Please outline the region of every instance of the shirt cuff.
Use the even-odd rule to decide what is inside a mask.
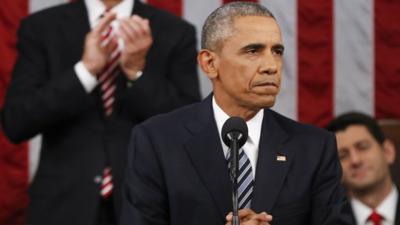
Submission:
[[[133,86],[133,82],[140,78],[143,74],[143,73],[142,71],[138,71],[135,75],[135,78],[131,79],[128,79],[126,85],[128,88],[129,88]]]
[[[94,75],[93,75],[87,70],[82,61],[79,61],[79,62],[75,64],[74,69],[77,76],[84,88],[87,93],[89,93],[97,86],[98,82]]]

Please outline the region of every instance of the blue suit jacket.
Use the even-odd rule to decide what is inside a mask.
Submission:
[[[185,225],[225,224],[225,217],[231,210],[231,184],[217,128],[213,114],[211,96],[203,101],[170,113],[155,117],[134,128],[129,149],[128,167],[121,220],[121,224],[150,225],[162,224]],[[323,130],[295,122],[269,109],[265,109],[264,113],[255,180],[254,195],[251,208],[257,212],[265,211],[273,215],[273,224],[303,225],[346,224],[346,216],[341,213],[344,197],[340,183],[341,169],[337,154],[334,135]],[[286,161],[278,161],[277,156],[286,156]]]

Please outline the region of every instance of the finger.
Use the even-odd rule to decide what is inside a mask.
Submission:
[[[251,215],[249,219],[254,219],[265,222],[271,222],[273,218],[272,219],[272,215],[270,215],[264,212],[257,214],[255,214]]]
[[[101,38],[97,40],[100,44],[101,47],[105,49],[107,49],[107,47],[110,43],[111,42],[112,42],[114,38],[115,40],[115,36],[111,34],[112,30],[110,26],[109,29],[108,28],[107,33],[104,33]]]
[[[230,213],[226,215],[226,220],[227,222],[231,222],[233,217],[232,212],[230,212]]]
[[[122,39],[126,46],[126,43],[130,43],[131,39],[128,35],[127,33],[121,25],[121,23],[118,30],[118,36],[122,38]]]
[[[111,13],[106,13],[104,17],[100,19],[99,23],[97,24],[93,30],[93,32],[97,35],[101,35],[102,32],[106,30],[105,29],[109,27],[112,21],[114,21],[116,18],[116,14],[113,12],[109,12]]]
[[[151,42],[152,44],[152,39],[150,31],[149,24],[148,20],[143,19],[136,15],[133,16],[127,20],[127,26],[126,28],[135,36],[129,36],[132,38],[132,42],[131,45],[134,41],[134,44],[140,48],[141,45],[141,47],[145,47],[150,46]]]
[[[250,220],[246,221],[243,221],[245,222],[241,221],[240,224],[245,225],[260,225],[260,222],[257,220]]]
[[[144,35],[144,31],[142,31],[140,26],[139,26],[138,22],[131,20],[129,20],[127,24],[129,29],[130,29],[131,32],[135,35],[137,39],[139,39]]]
[[[142,23],[141,19],[140,19],[137,17],[133,17],[128,20],[127,21],[127,27],[131,33],[132,32],[135,36],[135,40],[139,41],[145,38],[146,38],[146,32],[142,27],[141,23]]]
[[[134,22],[138,28],[141,35],[150,35],[150,30],[149,21],[146,19],[144,19],[136,15],[133,15],[130,20]]]
[[[270,223],[268,222],[260,222],[259,225],[270,225]]]
[[[128,21],[121,21],[120,25],[120,29],[119,30],[121,34],[125,34],[126,38],[126,40],[124,41],[133,42],[138,39],[139,34],[135,31],[129,23]]]
[[[254,211],[248,208],[243,209],[239,210],[238,215],[241,220],[242,218],[250,216],[256,214]]]
[[[116,37],[112,37],[114,38],[110,38],[110,40],[105,47],[106,53],[109,54],[110,54],[116,51],[118,47],[118,41]]]
[[[254,214],[256,214],[255,212],[250,209],[246,208],[247,209],[243,209],[239,210],[238,215],[240,220],[244,220],[243,219]],[[227,222],[228,221],[232,221],[233,215],[231,211],[226,217]]]

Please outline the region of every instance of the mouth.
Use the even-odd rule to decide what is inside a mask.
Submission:
[[[278,88],[279,86],[274,82],[259,82],[261,83],[257,83],[253,86],[256,87],[271,87]]]
[[[356,170],[358,171],[353,171],[351,175],[352,175],[353,178],[357,179],[361,179],[365,177],[367,172],[366,170]]]

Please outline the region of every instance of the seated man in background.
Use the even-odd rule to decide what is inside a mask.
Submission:
[[[400,209],[398,201],[398,189],[394,184],[390,173],[389,166],[395,161],[395,148],[393,143],[385,137],[377,122],[372,118],[364,114],[354,112],[341,115],[329,123],[327,129],[336,133],[339,156],[343,170],[343,183],[347,189],[350,200],[354,221],[358,225],[391,225],[400,224]]]

